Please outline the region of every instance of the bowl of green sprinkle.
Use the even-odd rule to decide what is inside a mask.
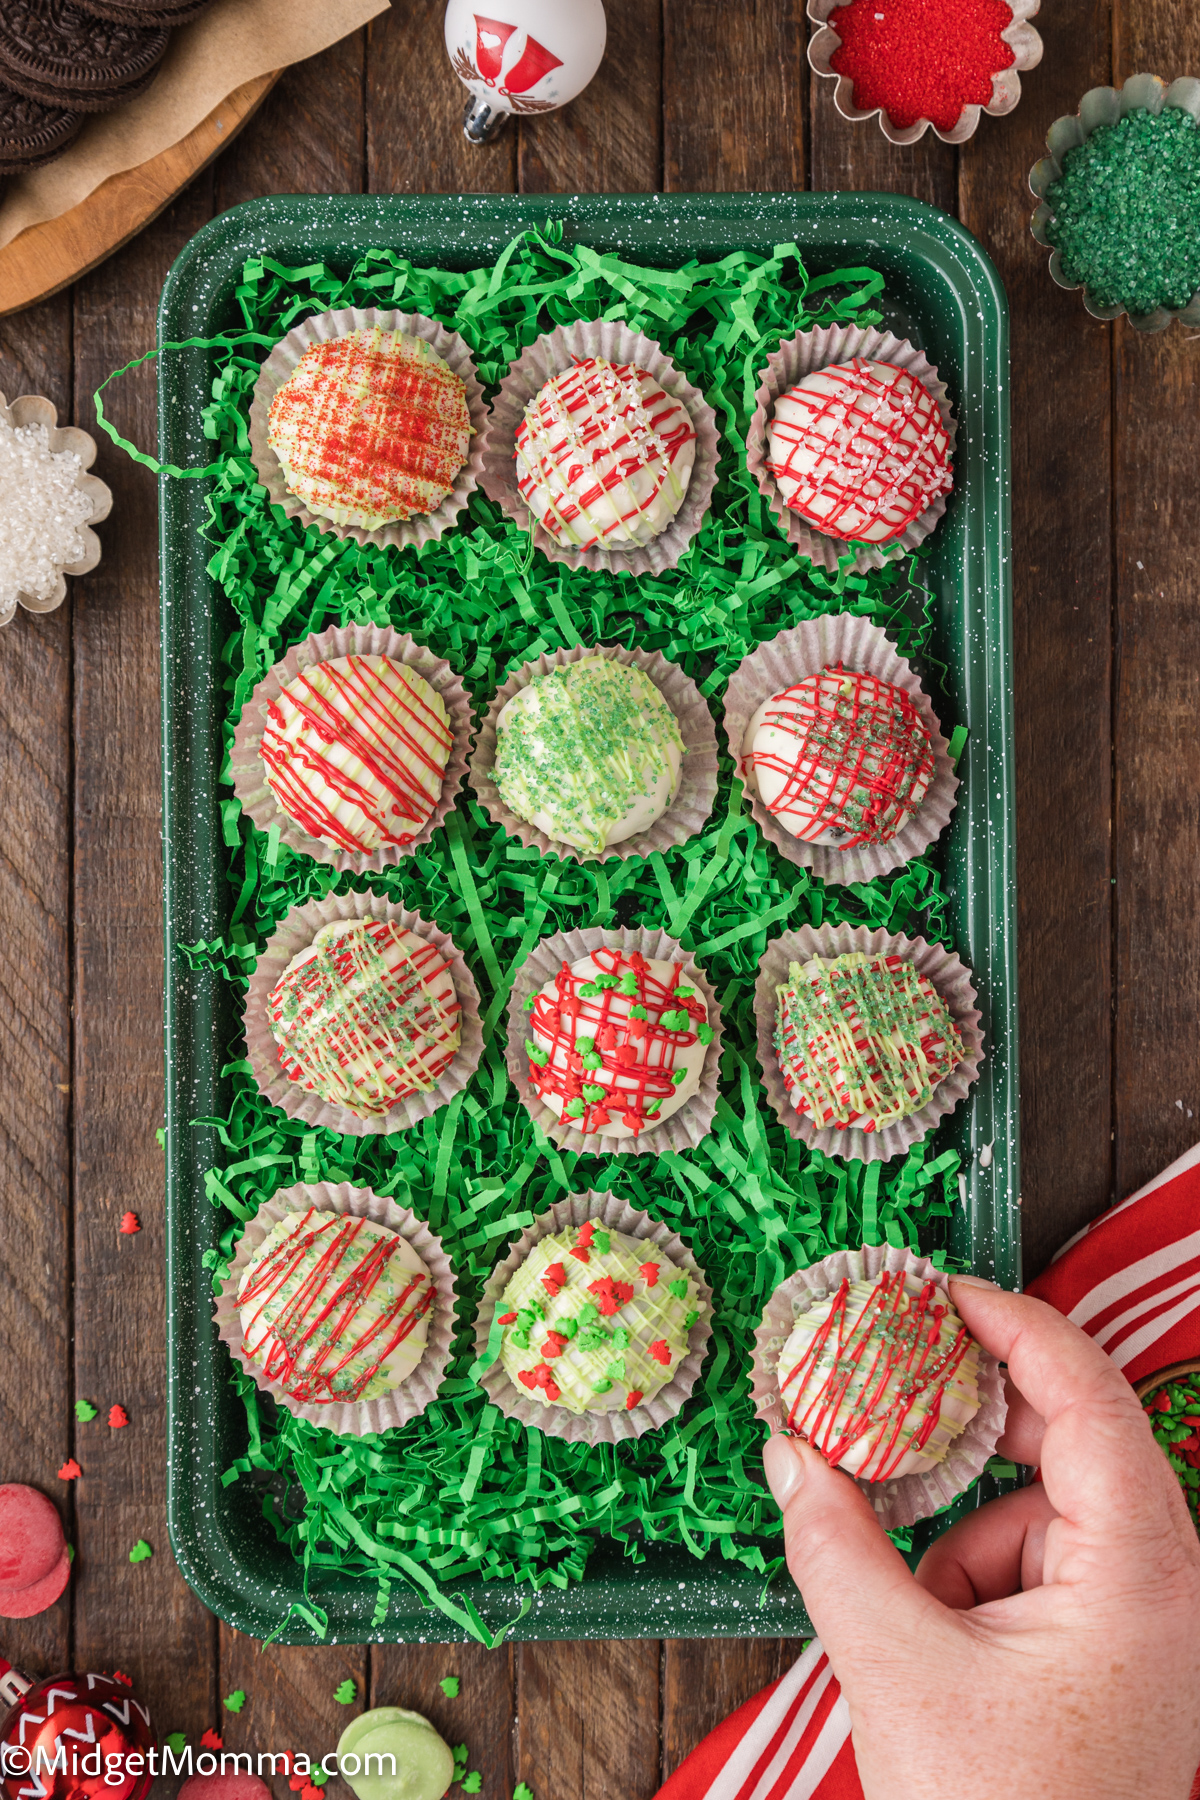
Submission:
[[[1096,319],[1112,320],[1126,314],[1135,330],[1163,331],[1174,319],[1200,326],[1200,80],[1185,76],[1168,84],[1155,75],[1140,74],[1129,77],[1120,89],[1100,87],[1086,93],[1075,115],[1058,119],[1047,133],[1048,156],[1034,166],[1028,182],[1039,203],[1030,222],[1035,240],[1052,251],[1049,268],[1052,279],[1065,290],[1082,288],[1085,308]]]
[[[1135,1391],[1149,1419],[1154,1437],[1166,1454],[1184,1492],[1193,1521],[1200,1531],[1200,1358],[1172,1365],[1138,1382]]]

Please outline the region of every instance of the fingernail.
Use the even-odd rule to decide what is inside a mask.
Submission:
[[[949,1275],[950,1284],[960,1284],[964,1286],[998,1291],[999,1284],[989,1279],[969,1274],[962,1274],[955,1272]]]
[[[782,1513],[798,1491],[804,1479],[804,1467],[794,1439],[775,1434],[768,1440],[763,1451],[764,1469],[772,1495]]]

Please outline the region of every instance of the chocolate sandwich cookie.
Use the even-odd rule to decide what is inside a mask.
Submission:
[[[79,112],[106,111],[141,92],[150,82],[170,40],[168,30],[103,20],[83,10],[74,0],[5,0],[0,9],[0,81],[28,97]]]
[[[146,28],[171,28],[189,23],[210,9],[215,0],[146,0],[139,5],[136,0],[77,0],[82,9],[96,17],[118,23],[129,23]]]
[[[47,163],[65,150],[78,134],[82,124],[82,116],[79,112],[51,105],[22,94],[0,83],[0,174],[12,174]]]

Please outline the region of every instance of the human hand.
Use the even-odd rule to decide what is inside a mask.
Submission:
[[[1200,1543],[1174,1476],[1127,1381],[1093,1340],[1044,1303],[970,1278],[951,1277],[952,1299],[975,1337],[1008,1367],[1010,1410],[1001,1453],[1041,1467],[1043,1481],[986,1505],[953,1527],[925,1554],[915,1578],[884,1533],[859,1487],[801,1440],[776,1434],[763,1449],[767,1480],[783,1512],[787,1560],[848,1703],[857,1765],[866,1800],[1185,1800],[1200,1762]]]

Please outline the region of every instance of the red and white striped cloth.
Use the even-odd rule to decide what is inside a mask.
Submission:
[[[1065,1245],[1051,1265],[1027,1289],[1071,1318],[1098,1341],[1133,1383],[1172,1364],[1200,1357],[1200,1148],[1199,1144],[1129,1199],[1105,1212]],[[848,1709],[824,1651],[815,1640],[785,1676],[753,1697],[708,1735],[667,1781],[655,1800],[863,1800],[851,1741]],[[1200,1773],[1191,1798],[1200,1800]]]

